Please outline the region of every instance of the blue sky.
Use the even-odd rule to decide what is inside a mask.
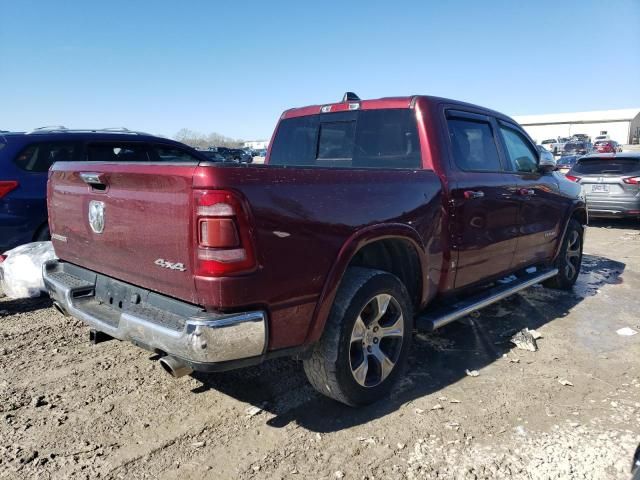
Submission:
[[[328,1],[226,1],[56,1],[0,0],[0,129],[21,130],[51,124],[72,127],[122,126],[171,136],[184,127],[208,133],[212,131],[243,139],[269,138],[281,112],[289,107],[337,101],[346,89],[355,91],[363,98],[422,93],[444,96],[474,102],[513,115],[633,107],[640,105],[640,0],[580,1]]]

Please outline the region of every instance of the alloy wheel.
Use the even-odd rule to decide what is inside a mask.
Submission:
[[[569,235],[568,240],[565,259],[566,259],[565,274],[568,279],[573,279],[578,273],[580,263],[581,251],[581,244],[579,232],[572,230]]]
[[[357,383],[364,387],[374,387],[382,383],[393,370],[401,353],[404,334],[404,320],[402,311],[398,302],[394,297],[388,294],[378,294],[368,301],[356,319],[351,335],[349,360],[352,374]]]

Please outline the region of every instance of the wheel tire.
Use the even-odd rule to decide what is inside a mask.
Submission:
[[[357,406],[370,404],[386,396],[402,375],[406,365],[412,339],[413,321],[413,310],[409,295],[404,285],[395,275],[382,271],[356,267],[348,268],[343,278],[327,321],[322,337],[314,346],[310,357],[304,361],[304,369],[308,379],[316,390],[327,396],[350,406]],[[360,356],[362,361],[358,368],[354,368],[354,358]],[[364,369],[364,376],[360,376],[363,385],[355,379],[356,370],[360,375]],[[359,325],[367,329],[354,328],[360,318]],[[387,296],[391,297],[385,307],[384,302]],[[384,309],[382,318],[376,313]],[[354,336],[359,337],[362,331],[361,339],[354,340]],[[379,358],[386,359],[390,362],[382,362]],[[383,364],[390,369],[386,372]]]
[[[580,223],[576,219],[571,219],[567,228],[559,254],[554,265],[559,271],[558,275],[542,283],[544,286],[550,288],[567,290],[572,288],[576,281],[579,275],[582,258],[583,244],[583,229]]]

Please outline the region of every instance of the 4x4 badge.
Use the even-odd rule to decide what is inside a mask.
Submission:
[[[91,200],[89,204],[88,217],[89,223],[91,228],[94,233],[100,234],[103,232],[105,224],[104,213],[104,203],[100,201]]]
[[[169,269],[174,270],[182,271],[186,271],[186,269],[183,263],[173,263],[165,260],[165,259],[160,258],[155,260],[154,264],[160,267]]]

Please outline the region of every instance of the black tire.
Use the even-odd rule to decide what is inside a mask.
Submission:
[[[583,227],[577,220],[571,219],[568,225],[559,254],[553,266],[559,270],[558,275],[543,282],[544,286],[549,288],[567,290],[572,288],[576,281],[579,275],[582,258],[583,246]]]
[[[413,321],[413,310],[409,295],[404,285],[395,275],[382,271],[356,267],[347,269],[338,291],[321,339],[314,346],[310,357],[304,361],[304,369],[308,379],[316,390],[327,396],[350,406],[357,406],[370,404],[386,396],[402,375],[406,365],[412,339]],[[354,340],[358,335],[355,327],[357,321],[366,328],[360,340]],[[365,368],[354,368],[354,363],[359,355],[361,360],[360,367],[366,362]],[[362,384],[356,380],[357,371],[361,373],[364,369],[364,376],[360,375]],[[384,315],[378,320],[376,311],[385,311]],[[378,308],[384,300],[389,296],[386,306]],[[389,361],[383,363],[380,358]]]

